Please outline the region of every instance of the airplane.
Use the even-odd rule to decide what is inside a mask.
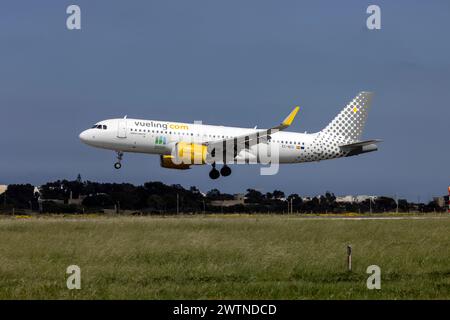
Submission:
[[[322,130],[315,133],[300,133],[283,131],[291,125],[299,110],[298,106],[278,125],[268,129],[246,128],[162,121],[124,118],[103,120],[78,135],[81,141],[89,146],[116,151],[117,161],[113,166],[120,170],[124,153],[129,152],[159,155],[161,168],[185,170],[195,165],[211,164],[212,168],[209,174],[211,180],[231,175],[229,164],[262,163],[269,155],[269,162],[273,161],[282,164],[311,162],[353,156],[378,150],[377,144],[383,140],[375,139],[360,141],[367,117],[373,94],[369,92],[361,92]],[[220,171],[216,169],[216,164],[222,164]]]

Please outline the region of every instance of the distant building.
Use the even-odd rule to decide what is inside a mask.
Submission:
[[[236,205],[245,205],[245,196],[242,194],[235,194],[233,199],[229,200],[215,200],[211,201],[211,205],[214,206],[219,206],[228,207]]]
[[[43,198],[40,196],[39,195],[38,201],[41,205],[42,202],[53,202],[59,204],[66,204],[71,205],[71,204],[79,206],[81,206],[83,201],[86,197],[86,196],[79,195],[79,197],[77,198],[73,198],[73,195],[71,191],[68,199],[49,199]]]
[[[351,203],[355,202],[355,197],[351,195],[348,195],[344,196],[337,196],[335,201],[338,203]]]
[[[360,203],[370,199],[372,199],[372,201],[378,199],[378,196],[361,195],[359,195],[355,197],[355,201],[354,202]]]
[[[337,196],[336,198],[336,202],[339,203],[360,203],[365,201],[369,199],[373,199],[371,200],[373,201],[379,198],[378,196],[360,195],[355,196],[351,195],[348,195],[344,196]]]
[[[83,200],[87,197],[85,196],[79,195],[78,198],[75,199],[74,200],[72,191],[71,190],[69,199],[67,200],[67,204],[72,205],[70,204],[78,205],[78,206],[82,205]]]

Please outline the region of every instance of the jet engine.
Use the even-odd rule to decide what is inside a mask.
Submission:
[[[207,146],[199,144],[183,142],[179,142],[176,146],[174,151],[175,151],[176,162],[181,164],[190,165],[200,165],[206,163],[207,151]]]
[[[177,163],[173,161],[174,159],[175,158],[171,155],[161,155],[160,158],[160,163],[161,167],[172,169],[184,170],[189,169],[190,169],[190,165],[181,163]]]

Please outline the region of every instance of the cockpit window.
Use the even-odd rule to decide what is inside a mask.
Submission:
[[[106,130],[107,128],[107,126],[106,125],[102,125],[96,124],[92,126],[92,128],[99,129],[101,129]]]

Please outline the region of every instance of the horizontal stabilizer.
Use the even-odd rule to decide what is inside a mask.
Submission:
[[[366,146],[378,143],[383,141],[378,139],[374,139],[372,140],[361,141],[359,142],[353,143],[341,145],[339,147],[342,149],[347,151],[361,147]]]

